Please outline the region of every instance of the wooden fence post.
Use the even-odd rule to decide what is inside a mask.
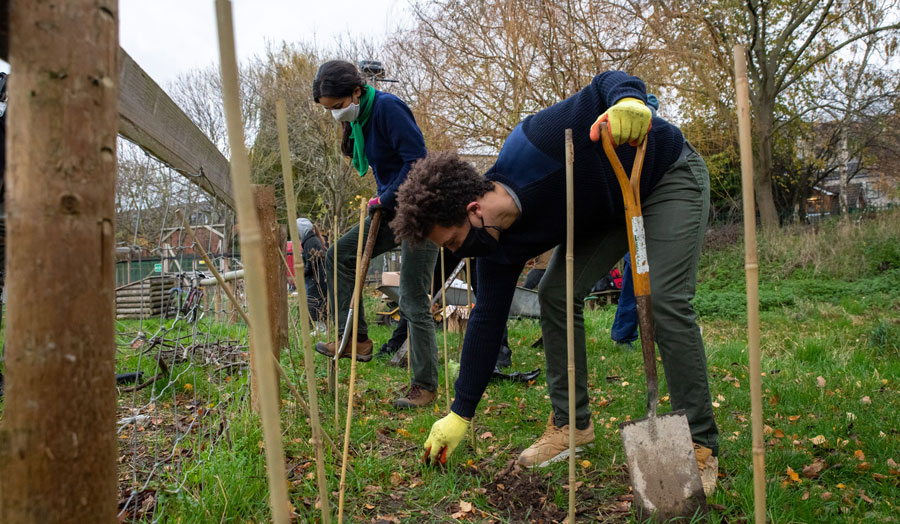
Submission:
[[[259,220],[265,258],[266,292],[268,297],[269,317],[272,348],[276,360],[280,361],[281,350],[288,346],[287,276],[279,250],[284,249],[286,245],[282,228],[276,217],[274,186],[269,185],[253,185],[254,202]],[[253,410],[259,411],[257,382],[258,372],[255,368],[253,359],[251,359],[251,394]]]
[[[116,411],[114,317],[114,236],[118,77],[118,8],[116,0],[74,0],[58,2],[9,1],[10,63],[14,71],[9,87],[7,202],[8,224],[8,322],[6,326],[6,398],[0,437],[0,522],[33,523],[93,522],[113,524],[116,520]]]

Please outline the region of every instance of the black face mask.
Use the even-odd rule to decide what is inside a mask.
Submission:
[[[489,256],[494,253],[499,246],[499,241],[492,236],[487,230],[489,227],[502,233],[502,229],[496,226],[488,226],[484,225],[484,220],[482,217],[482,227],[477,227],[470,224],[470,230],[460,247],[452,253],[457,257],[463,258]]]

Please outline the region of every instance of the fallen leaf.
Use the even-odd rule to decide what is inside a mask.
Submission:
[[[826,441],[825,437],[822,435],[818,435],[814,437],[809,439],[812,444],[817,445],[823,445],[827,442]]]
[[[716,401],[713,401],[712,404],[712,406],[716,408],[720,407],[720,403]]]
[[[875,502],[870,498],[871,497],[866,496],[865,492],[862,490],[860,490],[859,493],[860,498],[866,502],[871,504]]]
[[[799,483],[802,482],[802,481],[797,473],[790,467],[788,467],[787,470],[787,474],[789,477],[791,481]]]
[[[591,462],[587,460],[583,460],[582,462],[581,460],[581,465],[583,468],[587,468],[591,466]]]
[[[774,433],[774,436],[777,438],[784,438],[785,436],[784,432],[780,429],[776,429]]]
[[[412,434],[407,430],[403,428],[398,428],[396,431],[397,434],[403,437],[412,437]]]
[[[843,489],[847,487],[843,484],[843,483],[839,483],[835,486],[839,489]]]
[[[866,470],[870,469],[871,466],[870,463],[866,462],[861,462],[857,467],[858,470]]]
[[[482,433],[479,437],[480,439],[485,440],[490,439],[488,438],[492,438],[495,436],[489,431]]]
[[[878,473],[872,473],[873,479],[880,481],[889,478],[887,475],[885,475]]]
[[[801,497],[801,500],[805,501],[806,500],[809,498],[809,491],[807,490],[806,492],[805,490]]]
[[[854,456],[858,461],[862,462],[865,461],[865,455],[863,451],[858,449],[854,452]]]
[[[869,396],[864,396],[863,398],[862,396],[861,402],[866,405],[871,404],[871,400]]]
[[[460,500],[459,504],[460,506],[460,510],[463,512],[468,513],[472,511],[473,507],[472,503],[466,501]]]
[[[391,473],[390,478],[390,482],[392,486],[397,486],[402,482],[402,478],[400,474],[395,471]]]
[[[826,492],[828,491],[821,493],[821,499],[826,501],[831,499],[832,495],[831,492]]]
[[[818,376],[816,380],[817,384],[817,387],[822,388],[824,388],[826,384],[826,383],[825,379],[821,376]]]
[[[888,458],[886,463],[890,468],[894,468],[895,469],[900,468],[900,465],[891,458]]]
[[[813,463],[808,465],[803,468],[802,472],[803,476],[807,478],[812,479],[818,478],[821,472],[824,468],[825,464],[824,460],[820,459],[816,459]]]
[[[773,396],[769,397],[769,404],[773,406],[777,405],[779,401],[779,399],[777,395],[771,395]]]
[[[765,425],[764,428],[764,435],[769,436],[767,435],[771,435],[774,431],[774,430],[771,426],[767,425]]]
[[[789,421],[793,422],[801,418],[801,415],[793,415],[788,417],[789,419]]]

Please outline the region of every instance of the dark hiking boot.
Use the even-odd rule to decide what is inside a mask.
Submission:
[[[498,354],[497,360],[495,366],[500,369],[512,366],[511,357],[511,349],[505,344],[501,344],[500,350]]]
[[[414,384],[408,388],[404,396],[396,399],[393,403],[394,407],[403,408],[410,408],[423,407],[432,403],[436,397],[436,391],[430,391],[416,384]]]
[[[366,340],[357,343],[357,362],[369,362],[372,358],[373,341],[367,338]],[[319,342],[314,346],[317,352],[330,358],[334,358],[335,348],[335,342]],[[349,344],[340,358],[351,358],[352,348]]]
[[[384,343],[381,347],[377,353],[375,354],[375,358],[381,360],[390,360],[399,348],[394,346],[389,343]]]

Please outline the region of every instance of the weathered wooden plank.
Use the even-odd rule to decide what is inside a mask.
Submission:
[[[125,51],[119,48],[119,134],[137,144],[187,177],[191,181],[230,207],[234,206],[232,185],[228,161],[218,149],[158,85]]]

